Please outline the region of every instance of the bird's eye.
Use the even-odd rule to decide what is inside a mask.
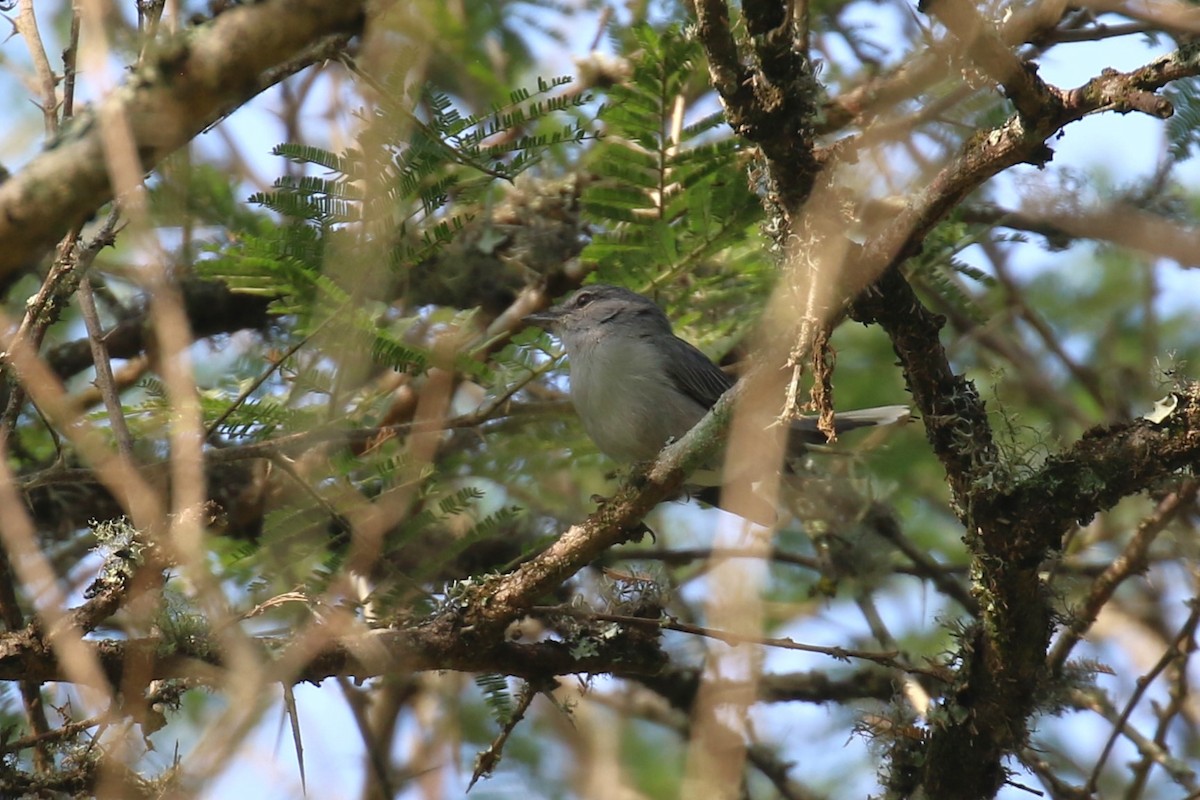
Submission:
[[[576,308],[581,308],[587,305],[592,301],[593,297],[592,293],[588,292],[583,292],[576,296],[574,303]]]

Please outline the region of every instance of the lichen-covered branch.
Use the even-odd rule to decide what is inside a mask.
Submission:
[[[1108,71],[1076,89],[1061,90],[1038,79],[1006,46],[1055,22],[1064,9],[1041,6],[994,34],[979,16],[960,4],[936,3],[933,8],[988,75],[1003,86],[1019,111],[1002,126],[967,139],[960,151],[914,192],[906,206],[867,240],[847,274],[880,277],[878,283],[854,302],[851,314],[861,321],[879,323],[891,336],[935,453],[942,463],[973,555],[976,597],[983,612],[982,624],[964,644],[961,678],[948,703],[954,711],[933,731],[920,780],[931,798],[991,797],[1003,781],[1002,757],[1024,743],[1050,635],[1050,612],[1037,571],[1042,561],[1058,545],[1067,526],[1195,460],[1195,420],[1184,411],[1175,433],[1163,433],[1144,422],[1088,440],[1052,460],[1036,475],[1016,484],[996,447],[982,400],[971,383],[953,371],[938,337],[943,321],[926,310],[896,268],[916,251],[937,222],[988,179],[1021,162],[1042,165],[1054,157],[1047,141],[1070,123],[1098,110],[1137,111],[1162,118],[1173,113],[1169,102],[1153,93],[1171,81],[1200,74],[1200,47],[1193,42],[1130,73]],[[812,186],[806,163],[772,157],[773,137],[794,134],[787,126],[770,127],[780,103],[756,89],[771,85],[765,67],[735,82],[737,72],[725,3],[697,2],[700,37],[710,57],[710,70],[736,132],[762,146],[773,186]],[[833,127],[846,123],[869,103],[904,99],[941,74],[932,53],[915,64],[906,64],[889,80],[874,85],[873,94],[847,99]],[[743,13],[759,22],[754,42],[759,59],[770,49],[768,14],[761,4],[750,4]]]
[[[408,628],[380,629],[325,641],[293,671],[273,676],[288,683],[317,682],[338,675],[364,679],[403,671],[448,670],[504,674],[533,679],[569,674],[653,675],[662,669],[665,657],[651,637],[639,637],[642,647],[629,647],[627,637],[613,637],[609,644],[597,636],[590,647],[574,647],[572,642],[517,643],[500,639],[483,646],[448,629],[418,624]],[[126,640],[106,639],[86,642],[112,685],[120,685],[127,669],[137,668],[139,681],[186,679],[203,684],[221,685],[224,663],[218,650],[207,640],[192,638],[178,642],[155,638]],[[33,626],[21,631],[0,633],[0,680],[67,681],[71,679],[44,638],[44,633]],[[286,640],[257,639],[265,664],[273,660],[272,652],[285,656]],[[280,658],[277,664],[289,664],[288,658]]]
[[[800,21],[794,18],[792,4],[766,0],[743,3],[749,43],[740,48],[731,30],[727,4],[718,0],[696,0],[694,7],[698,24],[698,35],[708,55],[710,75],[734,131],[760,147],[767,161],[768,201],[785,220],[774,231],[776,242],[782,245],[791,232],[789,220],[801,207],[811,192],[819,168],[814,154],[818,88],[807,54],[797,50],[794,45]],[[741,63],[740,51],[753,52],[754,58],[749,69]]]

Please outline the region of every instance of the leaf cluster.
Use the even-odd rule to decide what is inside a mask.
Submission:
[[[605,134],[603,140],[590,150],[586,162],[594,178],[583,195],[583,208],[594,228],[593,239],[582,255],[603,281],[645,288],[666,285],[683,276],[754,281],[764,262],[761,253],[745,245],[754,225],[762,219],[762,207],[748,177],[747,167],[752,158],[742,142],[721,134],[724,117],[710,94],[693,100],[691,87],[703,65],[702,48],[675,26],[660,31],[643,25],[631,31],[638,48],[629,80],[611,87],[600,115]]]

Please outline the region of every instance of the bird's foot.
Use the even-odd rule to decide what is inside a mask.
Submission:
[[[657,544],[657,538],[655,532],[642,521],[638,521],[635,525],[623,527],[627,537],[624,541],[635,541],[639,542],[648,534],[652,543]],[[601,510],[609,503],[609,499],[599,494],[593,494],[590,499],[597,505],[597,511]]]

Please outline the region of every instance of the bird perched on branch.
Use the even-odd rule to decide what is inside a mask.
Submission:
[[[602,452],[623,463],[653,460],[666,444],[685,435],[735,382],[696,347],[674,335],[670,321],[656,302],[624,288],[596,283],[577,290],[561,304],[525,317],[525,321],[542,327],[560,338],[569,358],[571,399],[587,433]],[[907,406],[892,405],[835,414],[835,430],[839,433],[863,427],[892,424],[909,418]],[[826,441],[814,416],[793,421],[789,449]]]

